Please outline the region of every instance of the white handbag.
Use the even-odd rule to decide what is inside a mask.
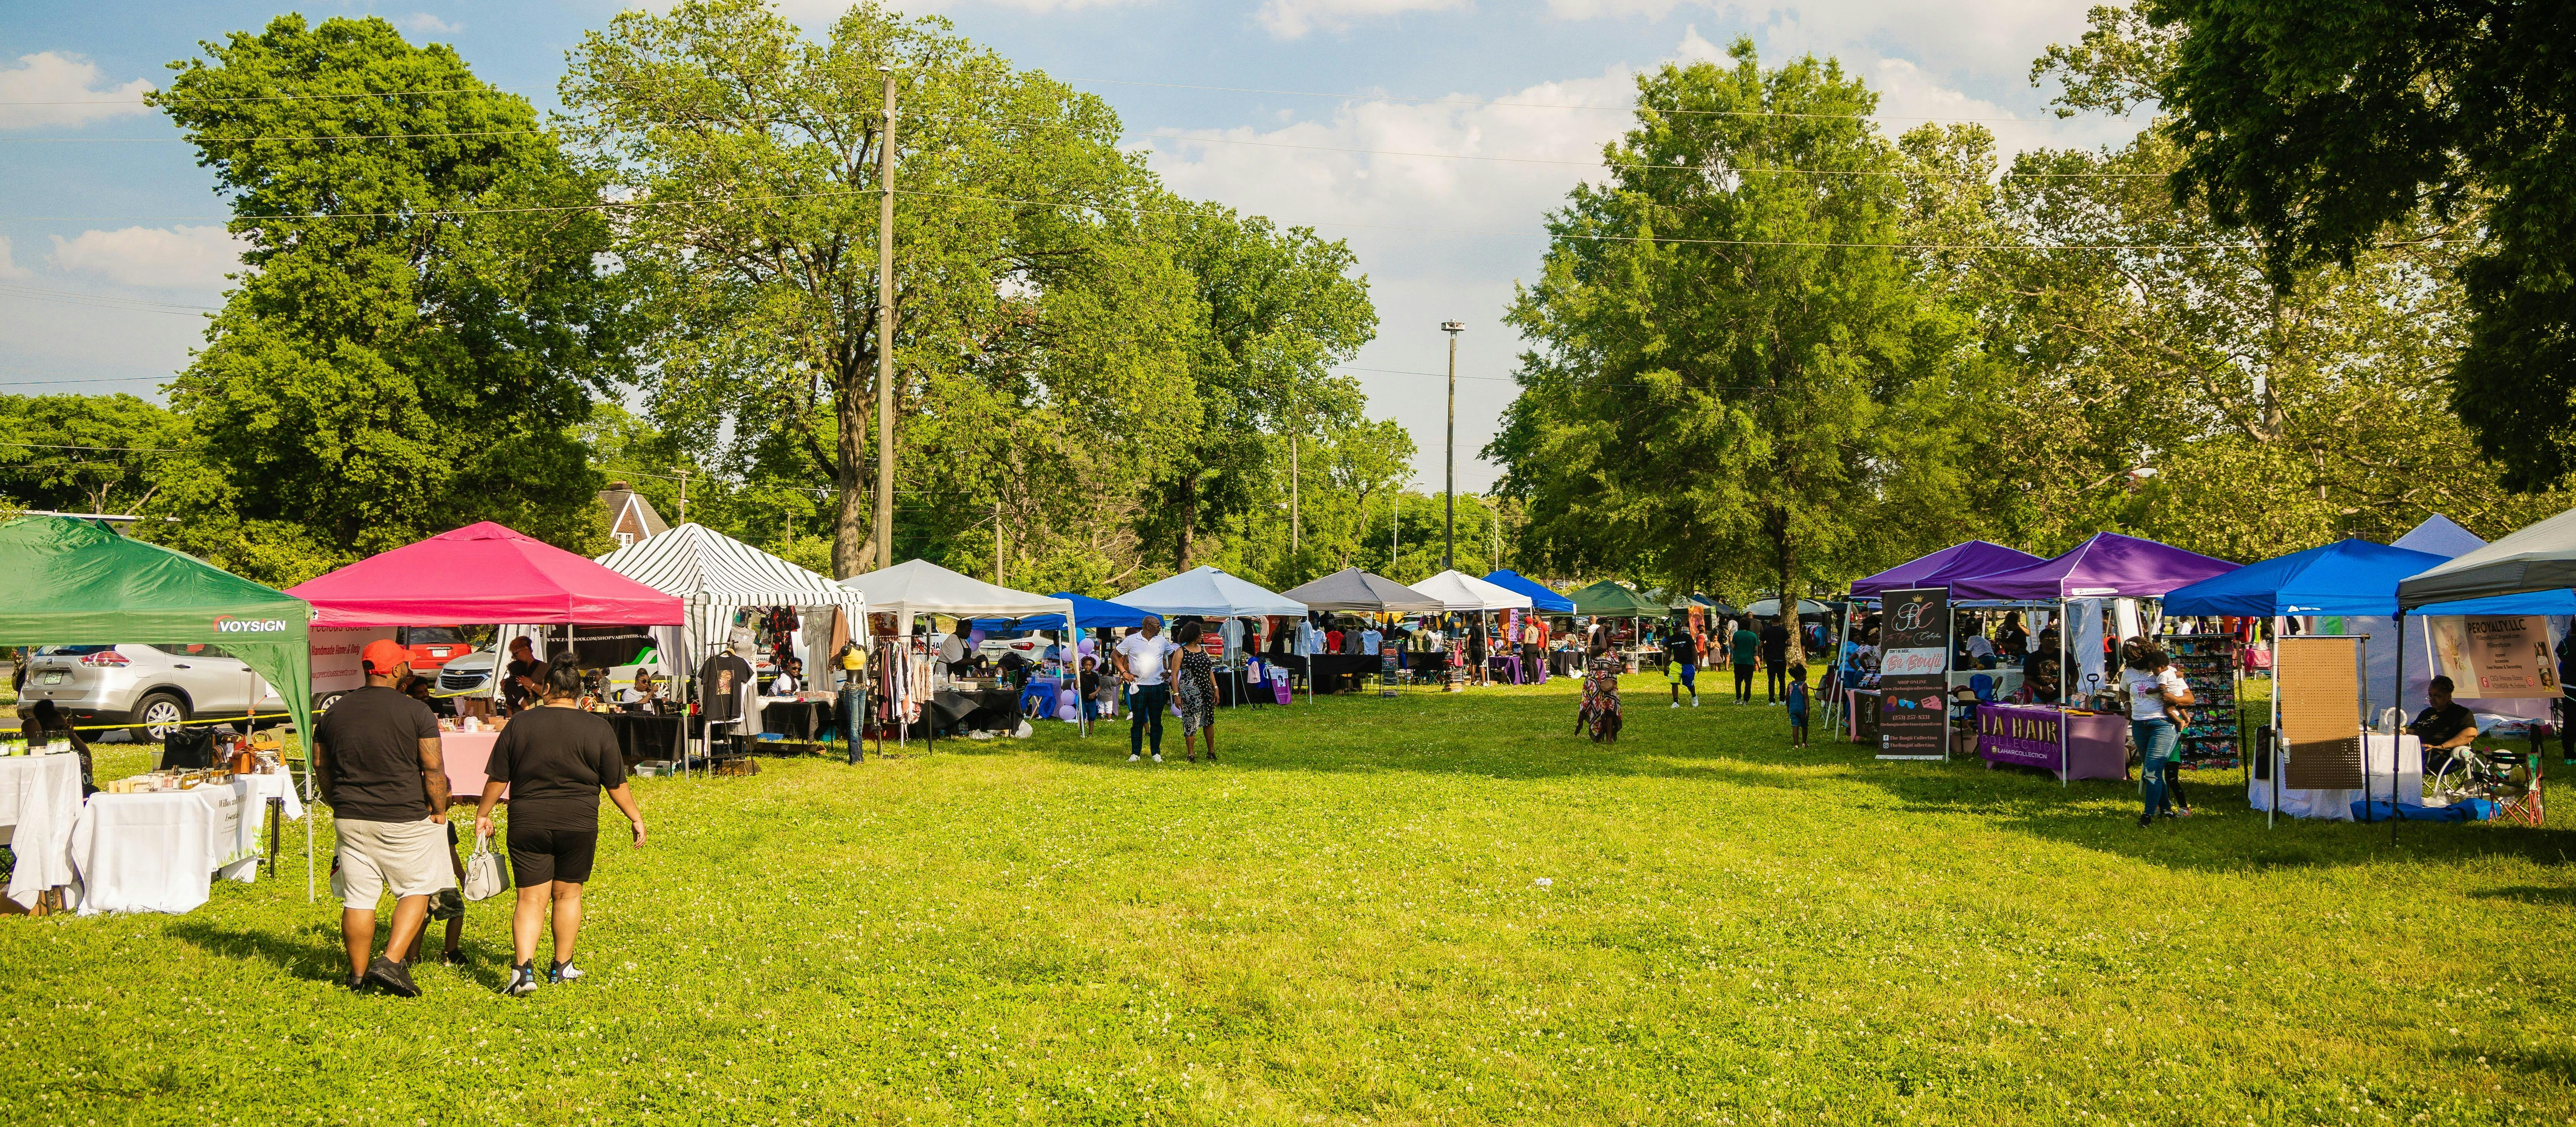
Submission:
[[[490,835],[478,835],[474,851],[465,862],[465,874],[462,887],[463,894],[469,901],[481,901],[497,895],[509,887],[508,875],[499,855],[491,849]]]

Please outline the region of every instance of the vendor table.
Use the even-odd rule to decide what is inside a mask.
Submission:
[[[485,770],[489,757],[500,733],[488,730],[476,732],[442,731],[440,735],[442,761],[452,796],[469,796],[480,798],[487,781]]]
[[[2127,779],[2127,719],[2112,713],[2072,713],[2044,705],[1981,704],[1975,713],[1979,756],[1987,762],[2039,767],[2050,771],[2062,779]]]
[[[617,735],[619,749],[627,763],[672,761],[678,759],[683,739],[685,717],[678,715],[655,715],[636,713],[608,713],[606,718]]]
[[[1315,656],[1309,659],[1312,671],[1311,686],[1313,692],[1323,694],[1358,690],[1362,679],[1380,672],[1383,659],[1377,655],[1332,654]]]
[[[946,690],[934,693],[924,714],[933,730],[960,725],[969,730],[1014,730],[1021,719],[1016,689],[1001,688],[968,691]]]
[[[284,816],[300,820],[306,811],[283,771],[268,775],[238,776],[226,783],[204,785],[188,791],[141,794],[95,794],[85,803],[69,848],[84,887],[80,915],[142,911],[185,913],[206,902],[216,875],[246,883],[256,880],[259,857],[258,838],[270,799],[277,800]]]
[[[833,703],[828,697],[799,696],[795,697],[762,697],[759,732],[778,734],[800,740],[812,741],[814,734],[831,723]]]
[[[75,876],[70,849],[75,824],[82,807],[79,755],[64,754],[0,757],[0,842],[10,845],[17,862],[7,887],[7,895],[23,907],[33,907],[45,890],[69,884]]]
[[[2364,734],[2365,779],[2368,797],[2384,803],[2391,793],[2391,772],[2395,774],[2395,793],[2398,801],[2413,804],[2424,801],[2421,741],[2413,735]],[[2294,817],[2352,821],[2352,804],[2365,799],[2365,789],[2295,790],[2284,787],[2279,792],[2279,812]],[[2292,757],[2288,748],[2282,748],[2276,765],[2268,767],[2259,763],[2247,772],[2249,804],[2257,811],[2272,810],[2274,779],[2269,775],[2287,764]]]

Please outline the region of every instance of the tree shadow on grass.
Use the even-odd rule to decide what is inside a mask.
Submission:
[[[2480,899],[2510,900],[2535,905],[2557,907],[2576,907],[2576,887],[2553,888],[2524,885],[2484,890],[2471,893],[2472,897]]]

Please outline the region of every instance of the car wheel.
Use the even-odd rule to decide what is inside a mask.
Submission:
[[[187,706],[179,697],[166,692],[152,692],[138,701],[131,714],[134,725],[131,731],[133,739],[138,742],[158,742],[185,723],[189,717]]]
[[[316,712],[328,711],[339,703],[345,693],[331,693],[315,703],[313,707]]]

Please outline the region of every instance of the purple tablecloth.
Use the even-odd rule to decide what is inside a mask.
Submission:
[[[2065,779],[2123,779],[2127,778],[2126,719],[2114,714],[2069,714],[2051,706],[1983,704],[1977,710],[1978,753],[1985,761],[2043,768]]]

